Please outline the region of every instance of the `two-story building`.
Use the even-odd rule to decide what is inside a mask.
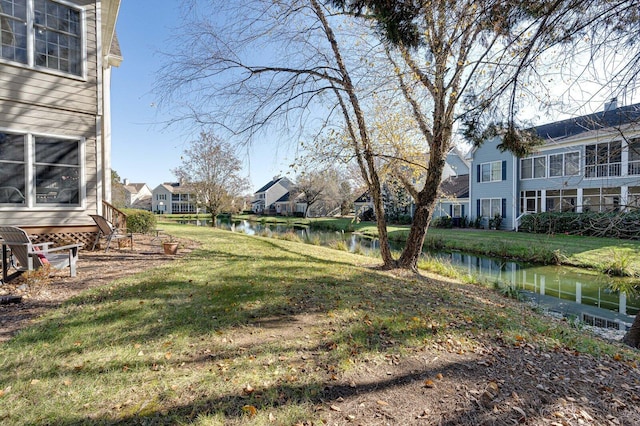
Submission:
[[[184,185],[180,183],[163,183],[152,190],[152,196],[151,207],[152,211],[158,214],[193,214],[206,212],[202,209],[198,210],[197,199],[192,188],[188,185]]]
[[[268,183],[259,189],[254,194],[254,199],[252,203],[252,212],[257,213],[276,214],[276,208],[275,203],[282,197],[289,192],[292,186],[291,182],[288,178],[276,176]]]
[[[31,233],[52,234],[62,232],[80,241],[90,242],[96,227],[88,214],[103,214],[103,202],[111,200],[111,166],[110,93],[111,67],[119,65],[122,59],[115,32],[115,26],[121,0],[0,0],[0,224],[30,228]]]
[[[471,218],[492,218],[497,214],[502,216],[502,229],[516,229],[518,217],[524,214],[551,211],[585,212],[590,211],[623,211],[640,206],[640,104],[617,108],[613,100],[600,112],[539,126],[534,129],[545,142],[535,153],[525,158],[518,158],[509,152],[500,152],[497,148],[500,137],[487,141],[480,147],[473,150],[470,183]]]
[[[125,206],[129,208],[134,208],[146,210],[151,210],[151,205],[152,191],[146,183],[132,183],[125,179],[123,185],[125,200]]]

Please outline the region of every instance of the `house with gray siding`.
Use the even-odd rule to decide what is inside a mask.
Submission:
[[[440,217],[451,217],[458,227],[461,223],[462,219],[468,217],[470,209],[469,204],[469,175],[470,165],[464,154],[460,152],[457,148],[453,148],[447,155],[442,179],[439,190],[439,196],[431,218],[436,219]]]
[[[276,176],[269,182],[257,190],[254,194],[254,199],[252,203],[252,210],[254,213],[265,214],[276,214],[276,207],[275,203],[282,197],[287,194],[292,186],[291,182],[288,178]]]
[[[0,224],[29,228],[33,233],[62,232],[74,237],[93,231],[96,226],[88,214],[103,214],[103,202],[111,201],[111,172],[110,87],[112,66],[119,66],[122,59],[114,30],[121,0],[12,0],[0,2]]]
[[[524,158],[519,158],[508,152],[501,153],[496,146],[501,142],[499,137],[487,141],[480,147],[473,150],[470,184],[470,199],[472,207],[472,219],[479,217],[486,221],[498,214],[502,217],[502,229],[517,229],[517,219],[525,214],[544,212],[628,211],[640,207],[640,103],[618,108],[613,99],[604,111],[539,126],[533,129],[545,143],[534,153]]]

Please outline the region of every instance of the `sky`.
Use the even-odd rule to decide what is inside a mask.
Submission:
[[[180,2],[175,0],[124,0],[121,5],[116,28],[124,60],[121,65],[112,69],[111,99],[112,115],[112,167],[122,179],[127,179],[132,183],[145,183],[152,189],[162,183],[177,180],[171,171],[181,164],[180,157],[188,142],[194,138],[191,133],[179,128],[167,128],[162,123],[167,114],[157,107],[158,96],[152,92],[155,74],[160,67],[163,44],[170,38],[171,32],[178,24]],[[268,143],[261,143],[250,149],[248,155],[241,156],[245,163],[244,175],[252,181],[248,192],[253,192],[277,175],[285,175],[294,156],[281,146],[275,149]]]
[[[113,68],[111,89],[112,101],[112,167],[122,178],[134,183],[147,183],[151,189],[164,182],[176,181],[171,170],[181,165],[180,157],[188,142],[195,137],[192,131],[174,127],[167,128],[162,123],[167,117],[167,113],[158,107],[158,96],[152,92],[156,72],[160,69],[163,46],[167,46],[173,31],[179,24],[181,2],[176,0],[124,0],[121,5],[117,25],[117,30],[124,62],[117,68]],[[288,166],[296,158],[290,143],[282,143],[275,137],[266,136],[240,157],[245,163],[244,173],[251,183],[248,192],[253,193],[277,175],[295,176]],[[601,110],[603,103],[612,92],[601,91],[598,97],[591,98],[593,106],[575,112],[571,115],[581,115]],[[551,117],[538,117],[538,125],[567,117],[557,113]],[[619,105],[631,104],[630,99],[619,99]],[[539,116],[540,112],[536,106],[531,112],[531,116]],[[569,102],[573,107],[582,103]],[[562,85],[558,85],[558,90],[563,91]]]

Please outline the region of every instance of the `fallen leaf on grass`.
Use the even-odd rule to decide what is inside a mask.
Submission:
[[[330,408],[332,411],[341,412],[341,408],[335,405],[331,405]]]
[[[378,400],[376,401],[378,405],[384,406],[388,406],[389,405],[386,401],[380,400]]]
[[[247,384],[243,390],[244,393],[250,395],[248,394],[252,394],[255,390],[250,384]]]
[[[248,414],[252,417],[256,415],[257,413],[257,408],[254,406],[250,405],[246,405],[242,407],[243,412],[247,413]]]
[[[425,387],[429,388],[433,388],[435,385],[433,381],[429,379],[426,379],[424,383]]]

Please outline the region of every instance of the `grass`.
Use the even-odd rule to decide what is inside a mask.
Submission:
[[[560,264],[592,269],[618,276],[640,276],[640,241],[561,234],[552,235],[480,230],[472,229],[451,229],[429,228],[425,241],[425,248],[436,250],[457,250],[470,253],[506,258],[539,264]],[[378,235],[376,224],[372,222],[356,222],[349,218],[320,218],[316,219],[265,217],[266,222],[280,220],[284,223],[307,225],[320,229],[352,231],[374,237]],[[405,242],[410,227],[389,225],[388,232],[390,241],[400,243]]]
[[[587,351],[595,356],[618,354],[624,358],[638,360],[632,352],[583,335],[560,323],[552,322],[488,289],[433,278],[426,280],[411,275],[399,277],[370,268],[373,259],[298,242],[263,238],[199,227],[162,224],[168,234],[198,240],[203,246],[186,257],[81,295],[41,319],[0,347],[0,421],[3,425],[38,424],[155,423],[213,425],[319,423],[323,413],[314,408],[323,401],[328,387],[344,374],[377,360],[383,365],[388,356],[413,353],[442,339],[460,342],[462,352],[488,343],[495,338],[502,342],[524,338],[533,345]]]

